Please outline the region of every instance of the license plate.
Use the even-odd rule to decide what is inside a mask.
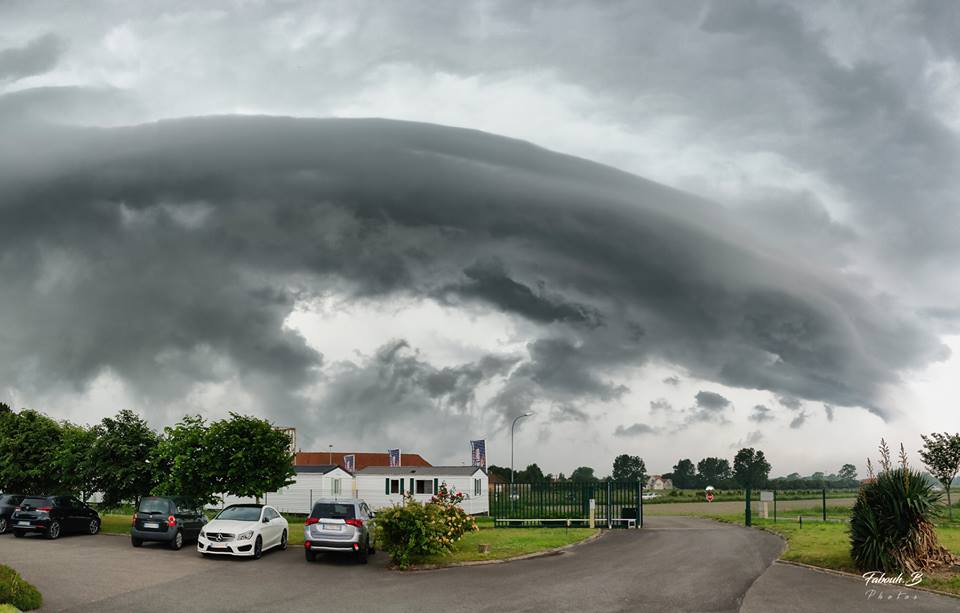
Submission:
[[[18,521],[17,525],[22,526],[29,526],[32,524],[28,521]]]
[[[158,529],[159,527],[159,523],[153,522],[146,522],[142,525],[146,528]]]
[[[342,525],[336,524],[325,524],[323,527],[324,530],[331,531],[341,531],[343,527]]]

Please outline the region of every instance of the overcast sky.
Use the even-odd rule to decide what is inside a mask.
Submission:
[[[960,5],[953,2],[267,2],[47,2],[2,0],[0,6],[0,393],[9,403],[84,424],[132,407],[159,428],[193,412],[215,419],[234,409],[297,428],[301,449],[379,451],[396,445],[439,464],[469,462],[469,439],[487,438],[490,463],[509,464],[509,422],[528,409],[536,413],[517,428],[517,462],[558,474],[588,464],[606,475],[617,453],[639,454],[652,472],[667,472],[680,457],[731,456],[743,445],[764,449],[776,474],[834,472],[847,461],[861,469],[881,437],[917,451],[920,432],[960,429],[960,42]]]

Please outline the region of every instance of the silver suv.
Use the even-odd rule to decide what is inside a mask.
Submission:
[[[360,564],[367,564],[368,556],[375,553],[374,546],[373,513],[364,501],[357,499],[322,499],[315,502],[312,510],[304,525],[304,544],[306,561],[313,562],[319,552],[333,552],[352,553]]]

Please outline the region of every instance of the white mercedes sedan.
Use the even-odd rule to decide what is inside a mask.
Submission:
[[[276,547],[286,550],[288,540],[288,522],[272,506],[256,504],[239,504],[226,507],[211,521],[205,525],[199,535],[197,549],[203,556],[218,555],[248,556],[258,560],[264,551]]]

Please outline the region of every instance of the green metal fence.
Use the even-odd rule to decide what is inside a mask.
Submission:
[[[590,501],[594,500],[594,516],[597,526],[613,528],[642,525],[642,483],[638,481],[605,481],[601,482],[553,482],[531,483],[495,483],[490,489],[490,514],[495,520],[516,525],[568,525],[561,520],[576,520],[578,526],[590,517]]]

